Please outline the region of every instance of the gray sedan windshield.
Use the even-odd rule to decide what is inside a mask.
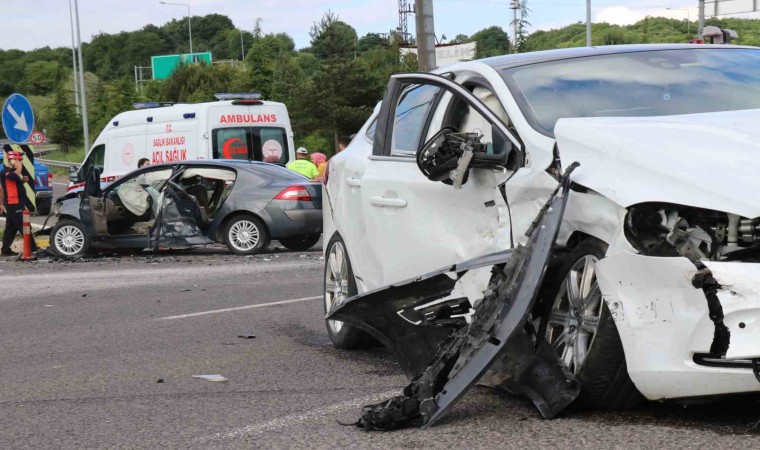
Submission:
[[[751,109],[760,109],[760,49],[696,47],[690,49],[635,52],[586,57],[533,64],[504,70],[502,74],[532,126],[544,134],[553,135],[554,126],[559,118],[660,116]]]

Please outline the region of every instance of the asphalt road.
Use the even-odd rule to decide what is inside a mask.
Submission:
[[[760,403],[739,407],[727,405],[686,408],[655,403],[629,412],[569,412],[557,420],[542,420],[534,408],[524,400],[487,388],[475,387],[443,422],[425,431],[411,429],[385,433],[363,431],[340,424],[355,421],[362,406],[399,394],[406,381],[394,359],[383,349],[350,352],[333,349],[323,329],[321,294],[322,261],[320,252],[294,253],[280,250],[254,257],[236,257],[218,249],[191,253],[170,253],[146,257],[99,258],[71,263],[40,261],[32,264],[0,260],[0,277],[4,294],[0,299],[0,418],[0,448],[315,448],[338,447],[383,448],[429,447],[438,448],[574,448],[592,446],[606,448],[681,447],[760,448],[760,432],[750,429],[760,418]],[[197,379],[192,375],[221,375],[229,381],[214,382]],[[256,334],[254,339],[238,338],[243,334]]]

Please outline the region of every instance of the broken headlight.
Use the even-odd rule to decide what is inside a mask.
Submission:
[[[740,251],[744,252],[757,250],[760,243],[760,219],[745,219],[733,214],[680,205],[660,203],[647,203],[630,207],[624,225],[625,234],[631,245],[643,255],[664,257],[673,256],[683,256],[695,262],[705,259],[714,260],[726,259],[736,252]]]

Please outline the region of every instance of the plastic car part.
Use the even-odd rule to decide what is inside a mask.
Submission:
[[[456,330],[441,326],[414,326],[400,313],[395,316],[388,311],[398,311],[442,297],[451,292],[463,273],[457,271],[457,278],[435,273],[404,284],[391,287],[349,300],[333,309],[327,318],[343,320],[363,329],[389,345],[399,357],[402,364],[414,377],[401,396],[365,408],[357,426],[367,429],[386,430],[415,425],[430,426],[443,416],[490,368],[504,371],[504,378],[513,391],[529,396],[544,417],[553,418],[578,397],[581,387],[556,354],[543,339],[538,339],[527,320],[535,302],[563,216],[569,192],[569,175],[578,164],[569,167],[560,184],[531,226],[528,243],[509,254],[505,265],[495,264],[490,288],[476,309],[471,323]],[[432,348],[438,348],[432,361],[425,359]],[[431,361],[420,371],[420,361]]]
[[[695,274],[692,280],[692,284],[695,288],[702,289],[707,300],[709,316],[715,327],[714,335],[710,350],[710,355],[714,357],[725,357],[730,345],[730,331],[724,322],[724,314],[722,306],[717,294],[722,287],[713,276],[709,269],[704,268]]]

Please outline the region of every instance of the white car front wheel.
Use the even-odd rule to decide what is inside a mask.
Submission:
[[[574,373],[581,385],[580,396],[573,405],[584,408],[613,410],[631,408],[641,403],[643,398],[629,377],[623,347],[615,324],[604,302],[596,277],[596,263],[603,258],[606,252],[606,245],[600,241],[589,239],[572,249],[554,275],[542,303],[540,333],[552,346],[569,369]]]

